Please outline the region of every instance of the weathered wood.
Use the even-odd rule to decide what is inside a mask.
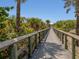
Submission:
[[[24,53],[23,52],[22,50],[26,50],[25,51],[28,50],[28,54],[27,52],[28,55],[28,58],[30,58],[32,54],[32,53],[35,48],[32,50],[33,47],[37,47],[38,43],[37,41],[38,37],[37,39],[37,34],[41,33],[44,34],[43,38],[42,39],[40,35],[39,34],[40,38],[40,41],[43,39],[46,34],[45,33],[45,31],[48,31],[50,29],[45,29],[43,30],[37,31],[33,33],[26,35],[15,38],[14,39],[5,41],[0,43],[0,51],[3,51],[4,49],[9,47],[8,51],[9,57],[9,59],[18,59],[18,56],[22,54],[20,53]],[[17,44],[17,43],[22,41],[25,40],[25,42],[27,37],[28,39],[27,38],[28,43],[27,44],[29,45],[23,48],[18,50],[17,47],[18,49]],[[31,37],[34,36],[35,35],[34,39],[35,39],[33,43],[31,43],[31,39],[32,41]],[[0,57],[2,57],[2,56],[0,52]],[[33,46],[33,44],[34,44],[34,45]],[[26,48],[27,48],[28,49],[26,49]]]
[[[28,37],[28,59],[31,57],[31,44],[30,37]]]
[[[62,33],[60,31],[60,39],[62,42]]]
[[[41,40],[41,35],[39,31],[39,44]]]
[[[75,49],[76,43],[75,45],[76,42],[74,41],[76,41],[73,37],[72,39],[72,59],[76,59],[75,54],[76,53]]]
[[[65,35],[65,49],[68,49],[67,42],[67,35]]]
[[[64,44],[64,34],[62,32],[62,44]]]
[[[33,55],[31,59],[72,59],[69,57],[72,57],[68,55],[71,54],[68,52],[70,51],[68,51],[63,48],[61,43],[59,39],[56,35],[52,29],[51,29],[46,40],[42,42],[41,43],[38,48],[38,52],[37,50]]]
[[[54,28],[54,30],[57,30],[55,31],[60,32],[64,34],[77,40],[79,40],[79,36],[74,34],[73,34],[60,30]]]
[[[42,31],[42,38],[43,40],[44,33]]]
[[[35,49],[36,49],[38,44],[37,41],[37,34],[35,34]]]
[[[11,45],[9,49],[10,51],[9,50],[10,54],[10,57],[8,58],[13,59],[18,59],[17,52],[18,52],[17,49],[17,44],[12,44],[14,45]]]
[[[62,32],[60,33],[64,34],[65,38],[65,49],[68,49],[67,42],[68,38],[67,40],[67,36],[72,38],[72,59],[76,59],[76,50],[75,52],[76,48],[75,50],[76,44],[76,40],[79,40],[79,36],[77,35],[66,32],[65,32],[61,30],[54,29],[56,33],[59,32],[57,33]],[[60,35],[58,34],[57,34],[58,36]]]
[[[0,52],[2,48],[3,49],[13,44],[25,39],[26,38],[27,38],[36,34],[43,31],[48,30],[48,28],[46,29],[37,31],[33,33],[26,35],[22,36],[9,40],[5,41],[0,43]]]
[[[18,53],[17,56],[19,56],[22,52],[23,54],[24,49],[26,52],[26,47],[20,49],[16,52]]]

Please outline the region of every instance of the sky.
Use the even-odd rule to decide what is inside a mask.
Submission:
[[[52,22],[50,23],[55,23],[57,21],[61,20],[74,19],[75,18],[74,15],[74,10],[72,10],[67,14],[65,9],[64,8],[64,1],[62,0],[27,0],[26,3],[23,4],[22,2],[21,7],[21,16],[28,18],[29,17],[37,17],[43,19],[44,21],[48,19]],[[16,15],[16,4],[15,0],[0,0],[0,6],[14,6],[14,9],[9,12],[10,16],[13,15],[17,16]]]

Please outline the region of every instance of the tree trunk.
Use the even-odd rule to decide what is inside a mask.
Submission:
[[[76,26],[76,34],[79,35],[79,15],[77,14]],[[79,45],[79,40],[76,40],[76,43],[78,47]]]
[[[20,30],[20,0],[17,0],[17,12],[16,23],[16,29],[18,33]]]
[[[79,16],[77,16],[76,25],[76,34],[79,35]]]
[[[77,19],[76,17],[76,34],[79,35],[79,0],[76,0],[76,6],[75,7]],[[76,40],[76,43],[78,47],[79,45],[79,40]]]

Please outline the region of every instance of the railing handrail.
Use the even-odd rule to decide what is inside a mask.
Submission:
[[[16,38],[9,40],[3,41],[5,42],[0,42],[0,51],[5,48],[9,46],[18,42],[24,39],[34,35],[38,33],[46,30],[50,28],[45,28],[47,29],[40,30],[26,35],[22,36],[20,36]]]
[[[77,40],[79,40],[79,36],[77,35],[66,32],[65,31],[54,28],[52,28],[64,34]]]
[[[79,44],[78,40],[79,42],[79,36],[74,34],[70,33],[60,30],[59,30],[55,28],[53,28],[56,34],[64,46],[66,50],[67,48],[67,50],[70,49],[71,51],[72,59],[76,59],[78,57],[76,53],[77,53],[77,51],[76,47],[79,47],[79,46],[78,42]],[[67,38],[70,37],[72,39]],[[69,45],[71,44],[71,48]],[[70,43],[70,42],[71,42],[72,43]]]

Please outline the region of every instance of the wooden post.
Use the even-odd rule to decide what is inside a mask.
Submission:
[[[58,33],[58,39],[59,37],[59,31]]]
[[[28,59],[30,59],[31,55],[31,41],[29,36],[28,38]]]
[[[59,38],[61,42],[61,32],[59,32]]]
[[[37,43],[37,34],[35,34],[35,49],[36,49],[38,44]]]
[[[62,44],[64,44],[64,34],[62,32]]]
[[[67,35],[65,35],[65,49],[68,49],[67,42]]]
[[[39,32],[39,44],[41,41],[41,36],[40,33],[42,32]]]
[[[76,44],[74,37],[72,40],[72,59],[76,59],[75,56],[75,42]]]
[[[45,36],[45,31],[47,30],[43,31],[43,40]]]
[[[59,39],[59,32],[57,30],[57,35]]]
[[[62,42],[62,33],[60,31],[60,39]]]
[[[9,51],[9,55],[10,55],[9,59],[18,59],[17,52],[17,44],[14,44],[10,46]]]
[[[47,30],[43,31],[44,35],[43,39],[45,36],[45,31]]]
[[[42,33],[42,40],[44,36],[43,30]]]
[[[45,34],[49,33],[48,32],[48,30],[45,30]]]
[[[59,40],[60,38],[60,31],[59,33]],[[60,41],[61,41],[61,40],[60,39]]]
[[[45,38],[46,40],[49,32],[49,29],[45,31],[45,34],[46,38]]]

